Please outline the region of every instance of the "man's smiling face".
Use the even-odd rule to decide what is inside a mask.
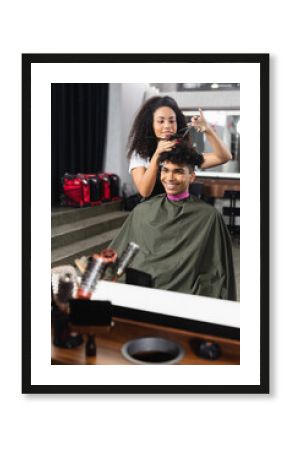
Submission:
[[[190,184],[194,182],[195,178],[195,172],[187,166],[182,164],[175,164],[169,161],[164,161],[161,166],[161,174],[160,179],[162,183],[167,194],[172,195],[177,195],[189,190],[188,189]]]

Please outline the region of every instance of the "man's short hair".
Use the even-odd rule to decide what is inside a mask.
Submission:
[[[195,166],[199,166],[203,161],[203,156],[197,152],[194,148],[190,148],[186,143],[178,143],[173,150],[166,152],[161,153],[158,159],[160,165],[166,161],[168,161],[174,164],[182,165],[186,165],[190,169],[194,171],[195,170]]]

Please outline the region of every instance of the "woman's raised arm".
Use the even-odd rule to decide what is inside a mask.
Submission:
[[[192,116],[192,125],[196,130],[200,132],[204,132],[207,140],[213,151],[208,153],[203,153],[204,159],[203,163],[200,166],[201,169],[204,169],[216,166],[217,165],[223,164],[232,159],[232,155],[229,149],[226,145],[220,138],[211,126],[207,122],[202,110],[199,109],[200,116]]]

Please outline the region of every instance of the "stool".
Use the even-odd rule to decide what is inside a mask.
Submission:
[[[240,233],[240,226],[235,224],[235,218],[240,216],[240,208],[236,206],[236,200],[240,199],[240,191],[226,190],[224,193],[224,199],[230,199],[230,206],[228,207],[223,207],[223,215],[229,217],[229,223],[227,226],[229,230],[229,231],[232,236],[241,234]]]

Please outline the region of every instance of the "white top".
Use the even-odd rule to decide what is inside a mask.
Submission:
[[[148,166],[149,168],[150,162],[149,158],[144,158],[142,157],[134,151],[131,156],[129,163],[129,174],[134,168],[141,167],[145,167],[147,170]]]

